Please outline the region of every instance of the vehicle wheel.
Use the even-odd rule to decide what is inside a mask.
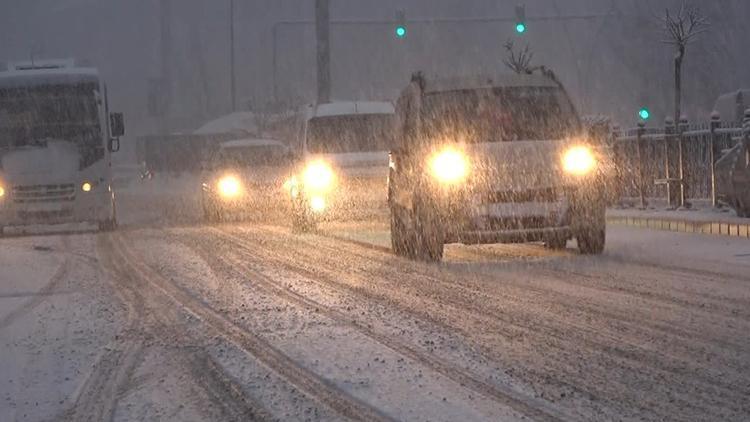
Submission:
[[[398,256],[405,257],[411,257],[413,253],[414,239],[413,233],[411,233],[404,221],[404,215],[407,211],[396,206],[391,206],[390,228],[391,230],[391,243],[393,252]]]
[[[424,199],[419,199],[415,202],[414,219],[415,229],[414,258],[428,262],[438,262],[442,260],[444,253],[444,242],[445,238],[440,216],[439,211],[436,206],[431,206],[430,202]]]
[[[552,250],[565,250],[567,247],[568,238],[554,237],[549,239],[545,243],[545,248]]]
[[[112,212],[111,216],[103,221],[99,222],[99,230],[105,232],[110,232],[116,230],[117,226],[117,215],[115,202],[113,200],[112,205]]]
[[[301,205],[293,211],[292,228],[294,232],[299,233],[308,233],[314,231],[317,227],[316,223],[314,219],[309,213],[305,211],[304,207]]]
[[[222,213],[219,207],[214,204],[210,204],[204,203],[203,208],[203,218],[205,222],[210,223],[218,223],[223,221]]]
[[[580,252],[586,255],[598,255],[603,253],[606,242],[606,208],[603,206],[598,206],[583,213],[579,222],[578,233],[576,237]]]

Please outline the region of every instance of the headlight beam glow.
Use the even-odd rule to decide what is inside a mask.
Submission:
[[[592,172],[597,165],[597,161],[593,153],[589,147],[583,146],[575,146],[566,151],[562,159],[563,168],[566,173],[578,176],[583,176]]]
[[[304,188],[316,191],[324,191],[332,188],[335,180],[335,176],[331,166],[322,161],[312,161],[305,169],[303,176]]]
[[[465,181],[469,172],[469,161],[467,157],[463,152],[453,149],[446,149],[434,155],[429,164],[432,175],[439,181],[444,184],[453,185],[461,183]]]
[[[233,176],[225,176],[219,180],[218,185],[218,189],[221,196],[227,199],[231,199],[237,197],[241,192],[241,183],[237,177]]]

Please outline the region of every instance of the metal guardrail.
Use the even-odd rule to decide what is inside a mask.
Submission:
[[[710,199],[716,206],[716,179],[714,164],[722,156],[722,152],[733,147],[746,136],[750,136],[740,122],[721,122],[719,115],[715,112],[708,123],[689,123],[684,117],[676,126],[671,119],[667,119],[663,128],[647,128],[643,122],[639,123],[638,127],[625,130],[613,129],[610,140],[618,167],[619,188],[622,197],[638,197],[643,208],[646,204],[649,198],[666,198],[670,207],[688,206],[690,199]]]

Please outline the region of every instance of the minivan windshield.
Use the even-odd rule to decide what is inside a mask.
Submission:
[[[387,151],[391,147],[393,132],[393,122],[394,116],[390,114],[371,114],[367,115],[353,115],[312,118],[309,123],[307,139],[307,148],[310,153],[317,154],[333,154]]]
[[[563,91],[554,87],[509,87],[487,89],[452,91],[426,94],[423,105],[423,127],[425,135],[429,138],[460,138],[469,142],[504,142],[528,140],[550,140],[561,139],[574,134],[579,130],[580,124],[572,107],[566,99]]]

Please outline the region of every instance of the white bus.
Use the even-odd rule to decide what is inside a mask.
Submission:
[[[98,224],[99,230],[110,230],[116,227],[115,197],[111,184],[112,179],[111,154],[119,149],[119,137],[124,134],[123,114],[109,112],[106,86],[101,80],[96,69],[76,67],[72,60],[14,64],[9,65],[7,71],[0,72],[0,237],[4,227],[87,222]]]

